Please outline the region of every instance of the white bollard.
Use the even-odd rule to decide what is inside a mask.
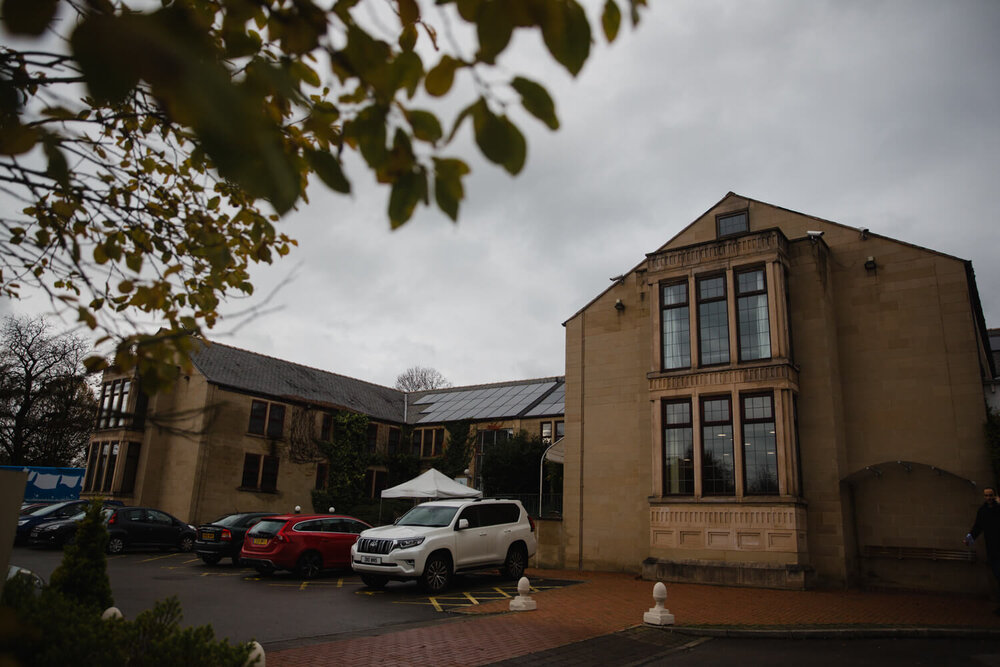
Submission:
[[[518,586],[518,596],[510,601],[509,608],[512,611],[526,611],[535,610],[537,607],[536,601],[531,598],[528,594],[530,590],[530,583],[526,576],[519,579]]]
[[[116,607],[112,606],[107,609],[103,612],[101,616],[102,620],[113,620],[122,619],[123,615],[121,611]]]
[[[644,623],[654,625],[674,625],[674,616],[663,606],[666,600],[667,594],[666,586],[661,582],[657,582],[653,589],[654,607],[649,609],[643,616]]]
[[[250,642],[251,650],[246,662],[244,663],[244,667],[265,667],[265,653],[263,647],[256,641]]]

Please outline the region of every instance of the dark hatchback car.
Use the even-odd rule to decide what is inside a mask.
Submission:
[[[326,568],[349,568],[351,560],[350,552],[360,533],[372,526],[354,517],[339,515],[282,515],[263,518],[248,531],[241,552],[241,563],[253,567],[262,574],[271,574],[275,569],[292,570],[304,578],[313,578]]]
[[[60,548],[72,543],[75,539],[79,522],[86,516],[86,507],[76,514],[68,518],[49,522],[36,526],[32,530],[27,543],[33,547],[53,547]],[[106,507],[102,510],[103,518],[106,521],[114,511],[115,507]]]
[[[225,515],[209,523],[198,526],[194,550],[206,564],[214,565],[224,558],[231,558],[234,565],[239,565],[240,551],[243,545],[245,536],[248,530],[263,517],[274,516],[275,513],[259,512],[244,512]]]
[[[27,542],[34,528],[47,523],[67,519],[85,510],[89,504],[91,500],[82,499],[59,502],[40,507],[28,514],[19,515],[15,538],[15,544],[23,544]],[[121,501],[103,501],[105,506],[121,506]]]
[[[194,527],[160,510],[143,507],[121,507],[112,512],[107,521],[109,540],[106,551],[111,554],[117,554],[132,548],[158,548],[163,549],[176,548],[184,552],[190,552],[193,548],[196,532]]]

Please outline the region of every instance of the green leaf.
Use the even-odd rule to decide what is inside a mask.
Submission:
[[[321,86],[321,81],[319,76],[316,71],[300,60],[293,60],[290,66],[291,72],[296,79],[317,88]]]
[[[403,51],[412,51],[415,47],[418,36],[418,32],[415,24],[406,24],[403,28],[397,41],[398,44]]]
[[[350,138],[357,144],[362,155],[371,168],[376,169],[385,161],[387,153],[386,109],[378,105],[371,105],[362,110],[353,121],[345,126],[345,135]]]
[[[559,127],[559,122],[555,110],[554,102],[544,87],[534,81],[521,77],[516,77],[510,85],[520,94],[524,108],[530,113],[547,125],[551,129],[556,131]]]
[[[393,61],[392,66],[395,88],[401,87],[406,89],[408,98],[412,99],[415,94],[424,75],[424,70],[422,61],[416,53],[412,51],[404,51]]]
[[[129,25],[124,25],[125,19],[108,15],[88,14],[73,32],[70,40],[73,53],[81,68],[91,95],[101,102],[120,103],[137,84],[140,78],[135,52],[136,41],[142,41],[142,35],[131,31]]]
[[[409,110],[406,115],[413,129],[414,135],[416,138],[433,144],[442,138],[443,134],[443,130],[437,117],[431,112],[420,110]]]
[[[614,0],[606,0],[602,15],[602,25],[606,38],[608,42],[614,42],[619,32],[621,21],[621,12],[617,4]]]
[[[496,116],[488,107],[485,101],[482,97],[472,110],[476,142],[485,157],[493,162],[502,166],[512,175],[516,175],[522,169],[526,159],[526,143],[522,134],[508,118]]]
[[[411,218],[416,206],[421,199],[426,200],[427,196],[427,182],[425,173],[414,171],[410,171],[401,175],[394,184],[391,191],[388,210],[391,224],[394,229],[404,224]]]
[[[445,54],[439,63],[427,73],[425,80],[425,88],[430,95],[440,97],[448,93],[453,84],[455,72],[463,63]]]
[[[325,184],[335,191],[346,194],[350,193],[351,187],[342,170],[339,160],[330,153],[323,151],[310,151],[306,154],[310,165],[313,170]]]
[[[590,25],[582,8],[575,0],[547,0],[545,4],[545,12],[541,22],[543,39],[553,58],[562,65],[574,76],[578,74],[589,55],[591,36]]]
[[[18,123],[14,116],[0,117],[0,155],[19,155],[27,152],[33,148],[38,141],[39,133],[32,128],[28,128]]]
[[[399,14],[402,25],[411,25],[420,19],[420,10],[416,0],[398,0]]]
[[[509,43],[513,29],[513,24],[505,4],[508,0],[485,0],[480,7],[477,16],[477,33],[480,45],[478,56],[480,60],[488,64],[494,64],[496,56],[503,52]]]
[[[64,188],[69,188],[69,175],[68,164],[65,157],[55,141],[47,138],[43,142],[43,149],[48,161],[48,165],[45,173],[48,177],[53,179]]]
[[[1,11],[4,25],[8,31],[14,34],[37,36],[42,34],[51,23],[55,16],[59,0],[4,0]]]
[[[461,181],[462,177],[468,174],[470,170],[466,163],[456,159],[444,159],[434,158],[435,172],[435,199],[438,206],[453,221],[457,221],[459,204],[464,198],[464,188]]]
[[[460,16],[464,20],[470,23],[474,21],[480,6],[483,0],[457,0],[456,5]]]

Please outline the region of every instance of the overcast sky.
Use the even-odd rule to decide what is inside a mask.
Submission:
[[[502,64],[507,75],[522,72],[548,85],[563,126],[555,134],[523,114],[513,116],[528,137],[528,164],[516,179],[478,158],[465,131],[455,145],[473,165],[458,225],[425,207],[401,230],[390,232],[386,214],[387,191],[373,188],[360,167],[348,165],[356,189],[349,199],[312,188],[309,203],[285,218],[281,227],[301,243],[291,256],[255,274],[259,297],[284,280],[264,311],[244,323],[234,316],[220,323],[210,336],[223,343],[385,385],[411,365],[432,366],[457,386],[564,374],[564,321],[631,267],[731,191],[759,200],[927,247],[973,262],[988,326],[1000,327],[1000,231],[996,222],[1000,145],[1000,1],[750,1],[654,1],[636,32],[626,29],[613,46],[599,37],[581,74],[575,80],[545,58],[537,36],[517,40]],[[260,302],[232,302],[230,314]],[[37,300],[12,307],[27,312]]]

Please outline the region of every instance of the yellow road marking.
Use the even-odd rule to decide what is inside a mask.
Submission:
[[[164,555],[158,556],[140,561],[144,563],[162,559],[167,558],[172,558],[178,554],[166,554]]]
[[[469,593],[465,591],[464,596],[474,604],[472,605],[479,605],[479,601]]]
[[[300,586],[299,589],[300,590],[305,590],[309,583],[308,581],[303,581]]]
[[[507,598],[511,598],[511,596],[499,587],[495,587],[494,590],[499,593],[504,597]]]
[[[430,597],[432,598],[428,598],[430,602],[434,607],[436,611],[440,612],[444,610],[442,608],[440,605],[434,597]]]

